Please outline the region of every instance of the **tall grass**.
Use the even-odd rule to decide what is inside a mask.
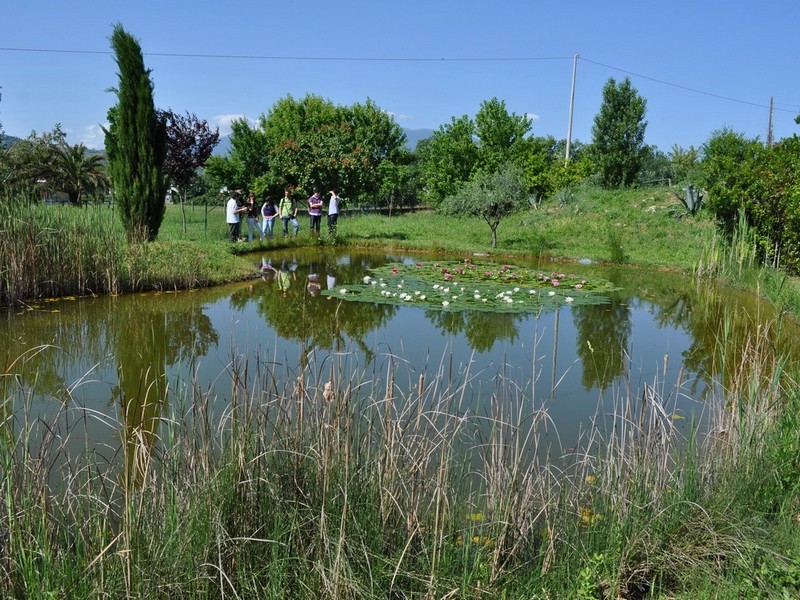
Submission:
[[[155,438],[122,409],[105,416],[68,403],[46,422],[34,417],[30,392],[19,386],[11,368],[3,375],[0,542],[0,593],[6,597],[355,598],[634,598],[664,594],[692,596],[710,584],[734,597],[799,590],[786,545],[773,532],[784,530],[796,511],[800,395],[769,343],[753,340],[745,356],[749,368],[719,397],[709,399],[686,436],[676,424],[673,403],[682,392],[682,381],[620,386],[611,414],[598,414],[574,449],[562,451],[545,403],[526,384],[499,378],[487,412],[475,409],[469,369],[455,370],[446,358],[415,380],[397,381],[399,357],[386,357],[381,371],[357,371],[344,353],[317,363],[313,358],[299,371],[276,372],[273,360],[233,355],[223,374],[231,381],[230,397],[218,398],[190,379],[172,384],[170,408],[160,418]],[[91,420],[100,420],[121,432],[118,445],[109,451],[80,442]]]
[[[43,297],[94,294],[114,294],[128,291],[186,289],[234,280],[240,280],[254,274],[251,262],[234,257],[223,237],[200,244],[177,239],[129,245],[113,207],[94,205],[78,207],[34,203],[20,196],[8,196],[0,205],[0,306],[17,304]],[[177,211],[170,211],[170,223],[178,217]]]
[[[88,206],[78,210],[67,207],[51,207],[31,203],[21,197],[7,197],[0,205],[0,294],[0,304],[14,303],[21,299],[91,293],[117,293],[120,289],[122,260],[126,246],[113,212],[103,207]]]

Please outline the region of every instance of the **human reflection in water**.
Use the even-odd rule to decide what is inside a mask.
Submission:
[[[306,287],[307,291],[311,296],[315,296],[319,295],[321,287],[319,280],[319,276],[317,266],[313,261],[310,265],[309,273],[307,277],[307,283]]]
[[[335,289],[337,281],[335,274],[331,266],[326,266],[326,285],[328,290],[332,290]],[[326,296],[326,300],[332,300],[332,296]]]

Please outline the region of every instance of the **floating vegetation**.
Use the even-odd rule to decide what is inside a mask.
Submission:
[[[396,263],[373,269],[361,282],[322,291],[323,295],[335,297],[350,301],[416,306],[427,309],[454,311],[466,310],[511,313],[538,313],[559,308],[564,305],[604,304],[609,302],[607,294],[617,289],[610,282],[599,279],[588,280],[573,274],[557,273],[546,273],[505,264],[477,263],[468,258],[463,261]]]

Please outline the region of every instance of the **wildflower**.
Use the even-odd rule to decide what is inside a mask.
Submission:
[[[588,484],[593,485],[596,481],[596,476],[590,474],[586,476],[585,480]]]

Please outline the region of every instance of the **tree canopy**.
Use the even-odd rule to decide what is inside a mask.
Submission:
[[[603,89],[603,101],[599,112],[595,117],[592,129],[592,143],[591,156],[602,185],[611,188],[630,186],[637,180],[644,156],[644,137],[647,123],[644,119],[646,111],[646,100],[640,96],[627,77],[620,85],[613,78],[609,78]]]

